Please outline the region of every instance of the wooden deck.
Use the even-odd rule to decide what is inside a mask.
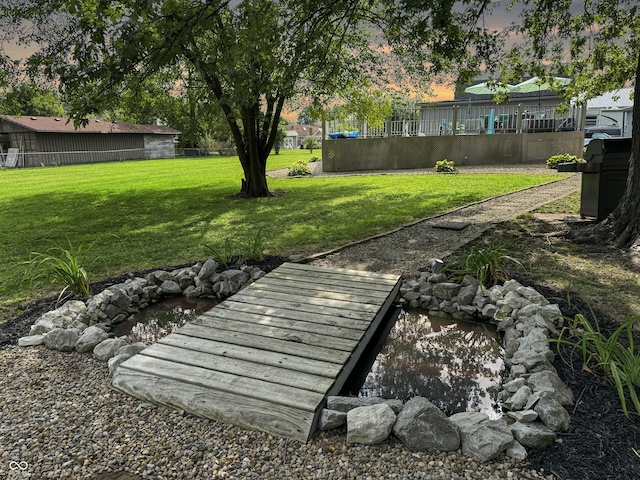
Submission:
[[[179,408],[197,415],[306,442],[315,431],[319,414],[327,396],[338,394],[397,296],[400,285],[399,276],[286,263],[199,317],[122,364],[114,375],[113,384],[116,389],[144,400]]]

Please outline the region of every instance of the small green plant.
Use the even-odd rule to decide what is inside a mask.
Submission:
[[[220,264],[224,265],[228,269],[233,260],[236,255],[236,249],[231,239],[227,237],[221,244],[210,246],[212,245],[203,244],[204,247],[210,252],[211,258]]]
[[[263,261],[266,244],[263,232],[264,227],[260,227],[253,235],[248,235],[239,240],[235,241],[228,237],[221,243],[217,245],[211,245],[203,244],[211,256],[211,258],[228,269],[231,264],[242,265],[248,259],[256,261]]]
[[[266,248],[266,244],[263,232],[264,227],[260,227],[253,236],[249,236],[244,238],[238,242],[239,251],[242,252],[246,259],[249,259],[257,262],[264,260],[264,252]]]
[[[507,260],[515,264],[524,269],[524,267],[520,261],[506,254],[506,250],[503,246],[492,244],[484,247],[473,246],[467,254],[462,256],[461,260],[456,261],[449,269],[453,270],[454,274],[461,278],[466,274],[470,274],[476,277],[482,285],[489,283],[495,285],[499,281],[503,282],[509,279],[509,275],[503,264]]]
[[[318,162],[322,160],[318,157],[314,157],[316,156],[312,157],[308,160],[309,163]]]
[[[311,175],[312,173],[310,169],[305,161],[300,160],[296,162],[288,168],[288,176],[302,176]]]
[[[449,172],[449,173],[457,171],[457,167],[456,167],[454,162],[446,159],[444,159],[437,162],[436,161],[435,168],[436,172]]]
[[[596,317],[592,310],[593,324],[584,314],[577,314],[569,326],[564,327],[555,341],[559,352],[561,343],[571,347],[571,356],[577,351],[582,354],[583,369],[594,373],[598,370],[602,372],[617,390],[624,414],[628,418],[629,414],[625,392],[628,392],[637,413],[640,414],[640,402],[635,388],[640,386],[640,353],[635,351],[635,347],[633,335],[633,326],[640,321],[640,316],[631,317],[626,320],[608,337],[601,330]],[[628,345],[623,345],[620,341],[621,336],[626,336]],[[571,364],[568,360],[564,359],[566,363]]]
[[[68,294],[82,294],[88,298],[90,294],[90,285],[88,275],[84,266],[84,257],[92,247],[93,243],[87,247],[83,244],[75,247],[67,237],[68,249],[55,245],[43,252],[32,252],[29,261],[24,262],[32,272],[31,276],[32,282],[43,278],[55,285],[59,285],[63,287],[58,297],[58,303]]]
[[[560,163],[578,163],[581,159],[574,155],[566,154],[559,154],[561,155],[556,155],[549,157],[546,163],[549,169],[557,169]]]
[[[304,143],[304,147],[311,152],[312,154],[314,149],[317,149],[319,145],[316,139],[314,138],[307,138]]]

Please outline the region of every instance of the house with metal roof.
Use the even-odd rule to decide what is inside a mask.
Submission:
[[[87,125],[76,128],[72,121],[62,118],[31,116],[20,116],[0,115],[0,153],[4,156],[11,153],[15,165],[23,167],[90,163],[142,159],[167,158],[175,158],[174,138],[182,132],[166,126],[150,125],[137,125],[119,121],[89,120]]]

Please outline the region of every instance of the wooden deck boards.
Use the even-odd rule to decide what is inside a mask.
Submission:
[[[145,400],[179,408],[197,415],[306,442],[314,432],[319,414],[327,396],[339,392],[397,296],[400,284],[398,276],[286,263],[261,279],[122,364],[114,375],[113,384],[116,389]]]

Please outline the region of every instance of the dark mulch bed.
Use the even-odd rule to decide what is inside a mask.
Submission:
[[[569,431],[561,433],[558,441],[542,452],[530,452],[530,464],[533,469],[542,469],[562,480],[636,480],[640,478],[640,458],[634,449],[640,449],[640,419],[628,420],[622,413],[616,391],[602,379],[582,370],[579,359],[575,359],[573,369],[562,360],[558,354],[555,365],[561,378],[573,390],[577,404],[570,410],[572,421]],[[15,344],[18,338],[27,334],[32,323],[43,313],[55,307],[56,297],[49,297],[31,303],[20,316],[0,326],[0,345]],[[574,294],[569,306],[565,292],[552,291],[545,287],[521,280],[523,284],[534,287],[547,298],[559,304],[564,314],[571,317],[577,313],[588,313],[588,306]],[[157,268],[144,271],[131,273],[92,284],[92,290],[94,294],[134,276],[141,276]],[[618,326],[602,312],[595,312],[603,332],[611,332]],[[286,259],[279,257],[270,257],[257,265],[267,272],[283,263]],[[182,265],[164,269],[169,270],[187,265]],[[563,357],[568,358],[566,350]]]
[[[627,395],[627,407],[631,415],[631,420],[624,416],[616,390],[601,377],[582,370],[581,358],[573,358],[573,365],[569,365],[557,354],[555,365],[560,377],[573,392],[576,400],[574,407],[568,409],[572,419],[570,429],[558,435],[559,440],[543,451],[531,451],[529,458],[532,467],[536,469],[544,468],[545,472],[554,474],[557,478],[565,480],[638,480],[640,476],[640,418],[632,413],[636,411]],[[571,317],[580,312],[590,318],[589,306],[573,293],[571,297],[571,305],[568,304],[566,292],[555,292],[541,286],[529,284],[551,301],[558,304],[565,315]],[[619,326],[603,312],[594,311],[602,332],[608,335]],[[567,361],[570,357],[570,350],[566,347],[561,349],[562,356]]]

